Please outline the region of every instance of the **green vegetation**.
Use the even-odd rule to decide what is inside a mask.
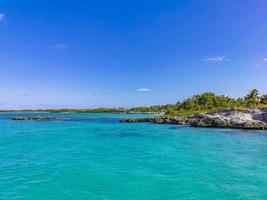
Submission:
[[[252,89],[245,97],[236,99],[228,97],[224,95],[216,95],[211,92],[206,92],[201,94],[195,95],[181,102],[178,102],[174,104],[160,105],[145,107],[137,107],[129,109],[119,108],[106,108],[84,109],[65,109],[27,110],[6,110],[3,112],[12,112],[16,111],[23,112],[55,112],[53,113],[62,112],[68,112],[91,113],[128,113],[132,112],[145,113],[151,112],[152,113],[163,113],[170,116],[174,115],[187,116],[199,113],[208,112],[212,112],[225,109],[230,109],[243,110],[251,108],[267,108],[267,94],[261,96],[257,89]]]
[[[171,104],[155,106],[147,107],[140,107],[129,109],[133,112],[161,112],[166,114],[164,115],[174,115],[187,116],[199,113],[206,112],[212,112],[225,109],[232,109],[243,110],[251,108],[267,108],[267,95],[260,96],[257,89],[253,89],[243,98],[233,99],[235,98],[230,98],[224,95],[216,95],[211,92],[207,92],[197,95],[195,95],[181,102],[177,102],[176,104]]]
[[[125,112],[128,110],[121,108],[96,108],[94,109],[40,109],[34,110],[30,109],[22,110],[1,110],[0,112],[42,112],[59,113],[67,112],[74,113],[120,113]]]

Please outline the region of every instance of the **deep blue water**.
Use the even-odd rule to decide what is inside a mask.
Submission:
[[[163,125],[144,123],[120,123],[119,119],[125,117],[133,117],[142,115],[104,114],[72,114],[68,113],[54,114],[44,113],[40,115],[49,116],[61,116],[75,119],[68,121],[10,121],[11,116],[39,115],[35,113],[28,114],[22,113],[0,113],[0,200],[11,200],[15,199],[32,200],[172,200],[184,199],[188,200],[192,199],[199,200],[233,200],[237,199],[244,200],[267,200],[267,131],[253,131],[222,129],[206,129],[172,125]]]

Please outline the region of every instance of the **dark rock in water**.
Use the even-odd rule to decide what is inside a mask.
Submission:
[[[232,110],[224,110],[215,112],[198,114],[187,118],[178,116],[160,116],[148,118],[130,118],[122,119],[121,122],[148,122],[155,123],[168,124],[189,125],[199,127],[207,127],[230,128],[253,129],[267,129],[267,109],[249,109],[244,111]]]
[[[28,120],[35,121],[61,121],[70,120],[67,118],[57,117],[53,117],[39,116],[35,116],[33,117],[13,117],[12,120],[23,120],[30,121]]]
[[[168,124],[178,124],[182,125],[186,124],[186,118],[177,116],[159,116],[155,117],[141,118],[126,118],[121,120],[121,122],[133,122],[131,123],[138,122],[149,122],[153,123]]]

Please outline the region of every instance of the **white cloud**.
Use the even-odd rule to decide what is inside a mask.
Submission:
[[[0,22],[4,20],[5,16],[5,14],[4,13],[0,13]]]
[[[140,92],[149,92],[153,89],[147,88],[138,88],[137,91]]]
[[[267,62],[267,58],[265,58],[264,57],[263,62]]]
[[[221,62],[226,60],[226,56],[213,56],[211,57],[207,57],[203,59],[203,61],[208,62]]]
[[[55,45],[52,47],[58,49],[63,50],[65,49],[69,46],[67,44],[59,43]]]

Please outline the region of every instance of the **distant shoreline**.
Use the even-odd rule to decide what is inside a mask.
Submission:
[[[204,127],[234,128],[255,129],[267,129],[267,94],[260,94],[257,89],[252,89],[247,95],[242,98],[231,98],[226,95],[217,95],[211,92],[203,92],[205,93],[195,95],[180,102],[179,101],[174,104],[157,105],[146,107],[141,107],[125,108],[121,107],[113,108],[102,108],[74,109],[70,108],[54,109],[28,109],[6,110],[0,110],[0,113],[6,112],[37,113],[90,113],[125,114],[155,114],[155,116],[144,118],[128,118],[120,120],[123,122],[146,122],[161,123],[182,124],[186,124],[191,126]]]
[[[36,110],[30,110],[26,109],[28,110],[0,110],[0,113],[13,113],[17,112],[26,113],[99,113],[116,114],[161,114],[163,113],[155,112],[137,112],[125,110],[123,111],[113,110],[115,111],[110,110],[106,111],[102,111],[97,109],[85,109],[87,110],[81,109],[72,109],[68,111],[61,109],[52,109],[44,110],[40,109]]]

